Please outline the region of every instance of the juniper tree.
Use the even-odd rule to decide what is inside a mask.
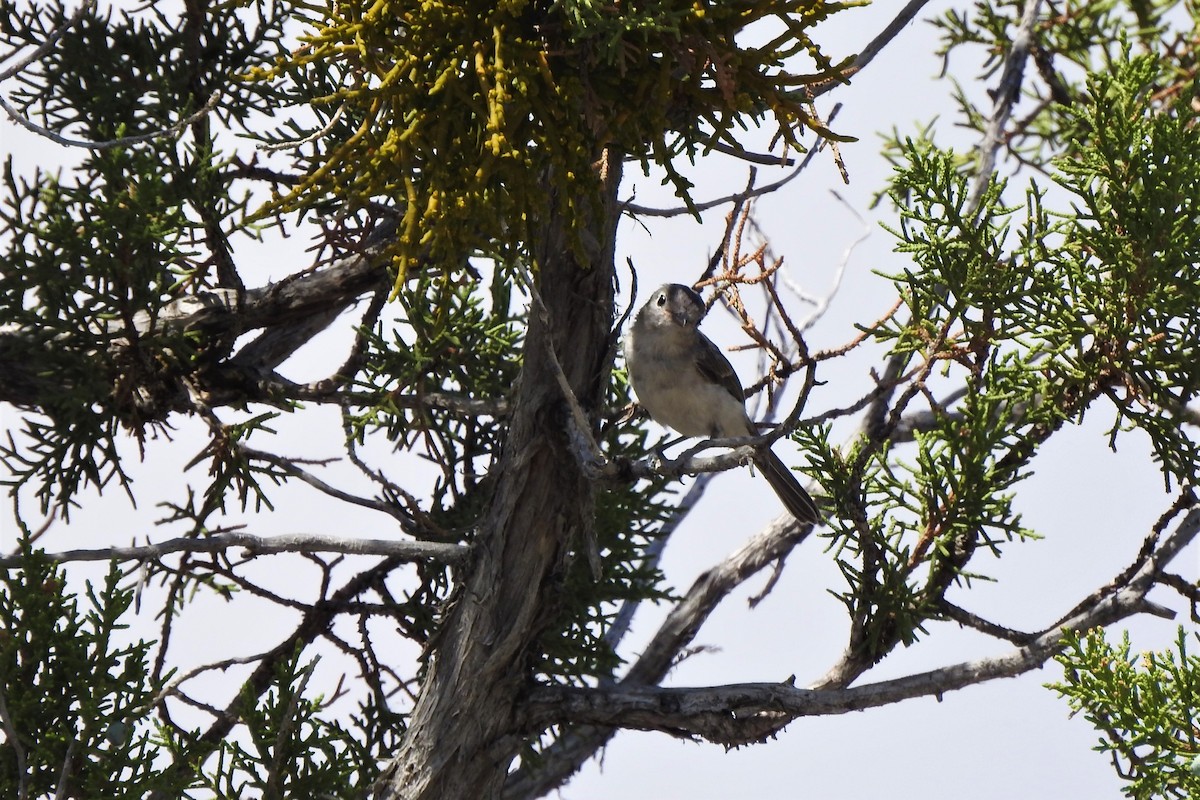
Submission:
[[[538,797],[562,784],[620,730],[652,730],[734,746],[764,742],[796,719],[877,707],[1033,670],[1057,656],[1068,668],[1059,689],[1100,728],[1138,796],[1194,792],[1195,735],[1194,658],[1150,660],[1175,677],[1142,727],[1126,720],[1142,698],[1104,670],[1129,652],[1106,650],[1099,630],[1140,614],[1169,615],[1165,594],[1196,605],[1198,588],[1173,565],[1198,532],[1193,396],[1198,386],[1200,163],[1194,8],[1182,3],[979,3],[933,16],[946,57],[982,53],[984,73],[956,76],[957,122],[977,134],[973,151],[953,152],[929,129],[879,119],[896,172],[879,191],[895,244],[893,309],[869,309],[841,347],[812,349],[771,247],[753,240],[753,205],[801,188],[811,157],[853,162],[837,145],[875,132],[842,130],[825,107],[926,5],[916,0],[899,12],[832,2],[330,2],[152,3],[132,9],[3,1],[5,113],[79,156],[68,171],[5,168],[0,303],[0,399],[9,405],[2,455],[13,502],[0,635],[0,784],[7,796]],[[817,529],[780,517],[688,586],[672,586],[657,556],[715,474],[742,466],[759,442],[665,452],[657,430],[632,410],[617,346],[631,292],[619,279],[649,271],[621,258],[617,230],[656,218],[621,190],[631,171],[664,176],[685,216],[715,207],[725,216],[711,263],[670,277],[704,287],[740,321],[763,367],[747,391],[780,420],[763,437],[788,440],[828,519]],[[1113,447],[1143,436],[1172,498],[1151,530],[1129,532],[1129,567],[1070,608],[1050,609],[1037,630],[1018,630],[972,611],[971,593],[998,557],[1039,536],[1014,510],[1014,498],[1035,482],[1031,459],[1088,411],[1108,415]],[[845,643],[824,674],[779,682],[679,688],[663,684],[706,620],[740,585],[791,556],[837,564]],[[262,650],[207,664],[180,664],[171,643],[187,635],[189,608],[204,596],[225,597],[232,622],[253,598],[288,610],[291,628],[265,632]],[[96,490],[124,492],[146,512],[145,544],[42,553],[37,542],[44,519],[70,531]],[[1006,652],[885,681],[871,671],[896,648],[922,645],[943,622],[968,627],[1004,643]],[[153,459],[179,425],[199,425],[206,440],[173,496],[146,496],[130,459]],[[270,537],[252,532],[298,484],[323,495],[322,531]],[[332,410],[340,417],[339,462],[303,457],[277,427]],[[786,175],[701,198],[688,177],[694,164],[717,159]],[[298,350],[329,328],[353,330],[335,368],[317,380],[290,379]],[[831,53],[819,23],[852,12],[879,31],[852,54]],[[873,388],[851,399],[833,393],[820,376],[866,352]],[[654,602],[669,612],[638,653],[622,646],[635,611]],[[74,597],[64,577],[81,560],[112,561],[107,580]],[[155,633],[131,644],[120,632],[143,599],[157,603]],[[387,520],[382,536],[338,524],[350,506]],[[305,263],[271,264],[286,237],[311,246]],[[207,694],[196,679],[223,670],[237,689]],[[320,686],[320,659],[337,659],[345,679]]]

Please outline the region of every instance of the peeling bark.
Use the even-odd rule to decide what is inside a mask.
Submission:
[[[523,728],[517,703],[530,687],[538,640],[560,608],[562,580],[572,542],[585,541],[593,525],[593,487],[568,445],[569,408],[554,372],[547,348],[553,348],[575,396],[595,427],[610,369],[615,286],[611,252],[618,213],[616,199],[617,171],[606,174],[605,202],[592,216],[594,224],[579,237],[588,245],[588,263],[579,263],[560,219],[549,219],[539,237],[536,260],[538,286],[547,314],[531,313],[521,372],[512,407],[511,424],[495,492],[458,592],[440,631],[402,747],[374,787],[377,800],[437,800],[500,797],[509,767],[529,732]]]

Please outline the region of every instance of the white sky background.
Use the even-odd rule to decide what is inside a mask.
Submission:
[[[773,743],[726,753],[719,746],[680,742],[658,733],[623,733],[560,794],[571,800],[598,798],[815,798],[832,800],[899,796],[943,800],[1031,797],[1119,798],[1120,785],[1105,757],[1091,751],[1096,735],[1083,719],[1068,720],[1067,705],[1041,685],[1059,677],[1053,666],[1020,678],[845,716],[797,720]],[[909,26],[850,87],[836,90],[819,107],[844,104],[832,128],[860,139],[840,148],[852,181],[844,187],[827,153],[787,188],[757,204],[758,219],[792,279],[814,296],[829,295],[841,264],[846,274],[826,313],[808,335],[813,350],[844,344],[893,305],[896,291],[874,271],[897,272],[907,263],[878,224],[891,209],[868,209],[891,169],[879,154],[881,129],[913,133],[937,116],[936,141],[966,150],[975,139],[955,125],[949,82],[935,80],[940,67],[933,30],[921,21]],[[1064,429],[1036,458],[1033,477],[1020,485],[1015,508],[1044,540],[1009,546],[1002,562],[985,558],[974,567],[1002,580],[953,595],[970,609],[1013,628],[1037,629],[1051,622],[1126,566],[1168,502],[1144,438],[1124,436],[1117,455],[1106,447],[1111,414],[1099,403],[1082,426]],[[794,552],[775,591],[752,612],[744,602],[766,582],[765,574],[747,583],[714,614],[694,642],[721,648],[692,657],[673,672],[667,683],[680,686],[796,679],[801,686],[823,674],[842,651],[846,630],[845,609],[825,591],[840,584],[832,557],[815,537]],[[150,443],[148,462],[133,469],[141,507],[133,510],[120,490],[84,494],[70,526],[57,524],[41,542],[50,551],[165,538],[179,531],[155,529],[156,500],[181,498],[183,483],[204,484],[203,466],[184,476],[183,467],[204,446],[203,428],[190,420],[176,420],[175,442]],[[741,470],[721,476],[671,541],[662,560],[668,579],[680,591],[782,511],[766,483]],[[640,302],[662,281],[692,282],[722,235],[724,208],[703,219],[649,220],[650,232],[626,221],[620,230],[617,263],[630,256],[639,270]],[[270,607],[248,614],[242,605],[207,600],[188,612],[172,651],[182,664],[195,664],[271,648],[294,625],[289,614]],[[232,515],[253,533],[318,533],[385,538],[396,532],[388,518],[332,501],[302,487],[277,494],[276,513]],[[917,646],[893,654],[864,680],[882,679],[1002,652],[1006,647],[950,625],[935,625]],[[287,455],[336,455],[341,429],[334,411],[311,409],[277,421],[278,439],[252,443]],[[847,403],[868,391],[878,354],[864,353],[822,365],[810,413]],[[815,37],[834,58],[856,52],[882,28],[899,2],[838,14]],[[0,154],[13,153],[18,174],[78,158],[3,121],[0,125]],[[323,335],[281,371],[296,381],[326,376],[342,359],[350,337],[349,324]],[[282,276],[306,261],[301,240],[240,250],[249,286]],[[743,188],[745,166],[716,158],[690,171],[699,201]],[[645,205],[675,206],[669,191],[630,164],[622,193]],[[1162,648],[1173,642],[1177,623],[1146,618],[1133,627],[1135,648]],[[634,657],[668,608],[642,609],[622,653]],[[717,310],[704,326],[710,338],[727,347],[747,341]],[[291,558],[265,557],[262,570],[296,570],[296,592],[308,589],[311,568]],[[156,637],[155,603],[148,599],[132,635]],[[753,355],[731,356],[746,384],[755,379]],[[241,672],[208,676],[207,685],[236,690]],[[1195,547],[1174,565],[1189,579],[1198,575]],[[16,531],[5,512],[2,550],[12,549]],[[75,577],[103,575],[103,566],[72,566]],[[331,687],[337,666],[322,664],[327,683],[314,679],[313,688]],[[0,406],[5,429],[15,427],[15,410]],[[926,19],[952,4],[933,2],[921,16]],[[774,170],[759,167],[759,183],[775,180]],[[1018,198],[1024,175],[1009,190],[1008,199]],[[846,258],[846,250],[866,232],[870,236]],[[1183,604],[1162,595],[1154,598],[1181,610]],[[845,441],[854,431],[847,426],[835,430]],[[975,74],[960,67],[959,79],[968,82]]]

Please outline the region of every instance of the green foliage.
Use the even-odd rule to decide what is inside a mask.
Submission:
[[[1149,93],[1161,76],[1153,58],[1137,56],[1089,80],[1088,101],[1066,111],[1094,135],[1058,164],[1054,180],[1066,192],[1073,214],[1046,210],[1044,190],[1031,183],[1021,207],[1003,204],[1004,183],[991,181],[973,206],[962,160],[925,142],[909,142],[891,192],[901,220],[892,232],[914,263],[895,279],[905,310],[871,332],[918,377],[896,401],[890,416],[842,456],[817,433],[809,434],[816,474],[839,501],[832,540],[850,589],[840,596],[863,627],[861,645],[882,655],[896,642],[908,643],[951,583],[976,576],[960,571],[975,550],[1030,535],[1011,510],[1011,489],[1026,476],[1038,447],[1066,421],[1078,419],[1098,400],[1107,400],[1113,414],[1112,442],[1134,430],[1149,438],[1168,482],[1194,483],[1200,470],[1200,445],[1178,425],[1178,416],[1200,390],[1200,245],[1194,233],[1200,217],[1200,146],[1196,109],[1183,102],[1164,108]],[[903,415],[920,413],[921,425],[911,433],[918,452],[912,462],[898,461],[885,444]],[[936,398],[944,386],[962,387],[947,401]]]
[[[181,516],[193,516],[199,526],[213,511],[226,510],[226,497],[235,491],[241,508],[245,511],[252,501],[256,511],[274,508],[262,483],[264,478],[277,485],[282,484],[291,475],[287,469],[273,460],[260,457],[258,453],[248,448],[247,443],[251,436],[260,432],[270,435],[277,433],[268,424],[281,415],[274,412],[265,412],[239,422],[221,425],[195,460],[206,459],[210,461],[209,475],[212,479],[205,493],[204,506],[193,515],[185,513]]]
[[[1055,156],[1071,156],[1088,143],[1095,131],[1071,110],[1087,100],[1089,75],[1106,75],[1128,60],[1129,49],[1157,56],[1160,72],[1148,91],[1159,100],[1173,102],[1194,95],[1197,63],[1196,30],[1200,17],[1196,4],[1180,0],[1068,0],[1054,5],[1054,11],[1036,27],[1023,89],[1033,108],[1006,136],[1006,146],[1017,163],[1043,167]],[[939,52],[947,61],[958,58],[983,58],[983,76],[996,78],[1026,4],[1020,0],[979,0],[968,9],[951,8],[933,21],[942,36]],[[982,134],[990,118],[990,103],[979,104],[978,98],[956,85],[959,121]]]
[[[36,365],[27,388],[45,419],[28,418],[22,436],[0,447],[10,486],[36,485],[42,513],[52,508],[66,518],[74,495],[85,485],[128,484],[114,442],[124,428],[142,437],[146,428],[183,404],[181,378],[221,353],[229,342],[213,342],[201,353],[189,333],[156,324],[149,333],[134,330],[134,321],[155,320],[171,299],[231,278],[217,275],[228,258],[225,238],[246,230],[247,193],[235,193],[227,159],[218,153],[208,119],[191,126],[191,143],[165,137],[135,146],[91,150],[67,178],[40,173],[20,180],[6,163],[0,217],[6,230],[0,260],[0,321],[19,326],[23,335],[6,340],[12,360]],[[10,98],[18,109],[63,135],[97,142],[166,130],[203,106],[216,89],[223,91],[216,117],[229,124],[242,123],[261,103],[259,87],[231,82],[230,75],[275,50],[280,3],[259,3],[256,27],[234,9],[220,5],[208,13],[171,18],[154,4],[135,12],[89,11],[21,75]],[[67,18],[63,5],[0,4],[2,42],[9,48],[40,45]]]
[[[0,264],[0,315],[29,332],[20,345],[43,371],[67,387],[42,408],[49,421],[28,421],[23,435],[29,443],[19,449],[13,441],[0,452],[16,486],[36,481],[43,513],[56,501],[65,516],[69,499],[86,482],[102,487],[112,476],[126,480],[112,443],[120,427],[140,428],[155,406],[171,403],[176,389],[166,376],[189,367],[194,349],[179,332],[140,336],[132,330],[133,319],[156,315],[178,279],[171,266],[187,259],[181,237],[188,224],[183,211],[184,201],[157,154],[142,150],[109,150],[93,155],[78,182],[68,183],[40,175],[31,183],[18,183],[9,170],[5,172],[11,199],[3,218],[13,236]],[[108,376],[120,375],[115,385]]]
[[[267,799],[301,797],[348,798],[361,796],[361,787],[369,785],[378,772],[376,761],[379,753],[373,753],[348,729],[321,717],[322,704],[319,698],[311,699],[304,692],[318,662],[314,660],[303,666],[294,658],[280,664],[271,689],[260,698],[251,698],[244,719],[249,741],[226,740],[216,755],[211,771],[206,770],[203,779],[205,786],[221,798],[260,797]]]
[[[469,544],[490,499],[527,322],[507,264],[528,259],[548,218],[563,218],[589,235],[601,153],[660,166],[687,203],[689,184],[676,165],[717,145],[738,150],[740,129],[759,126],[794,148],[804,128],[833,139],[807,103],[805,87],[840,76],[810,35],[814,25],[852,4],[807,0],[709,0],[301,3],[243,1],[167,16],[155,3],[130,14],[90,13],[20,77],[10,95],[21,111],[61,134],[98,140],[173,127],[222,90],[217,110],[161,140],[90,152],[70,177],[5,175],[0,321],[22,331],[2,342],[33,368],[14,378],[41,413],[0,448],[10,485],[65,515],[81,487],[127,483],[114,442],[128,429],[140,437],[181,411],[209,422],[208,487],[167,506],[169,519],[203,536],[218,513],[272,510],[272,484],[294,479],[302,464],[260,449],[276,414],[248,404],[298,409],[300,399],[341,404],[349,459],[378,494],[350,499],[396,512],[408,533]],[[903,310],[868,334],[901,365],[889,413],[843,450],[818,426],[798,435],[835,507],[828,541],[846,584],[837,594],[852,616],[851,649],[873,663],[944,615],[946,590],[986,576],[971,556],[1034,535],[1013,512],[1012,495],[1050,435],[1098,407],[1112,415],[1112,442],[1135,433],[1150,440],[1168,482],[1195,482],[1200,450],[1178,422],[1200,385],[1200,209],[1194,34],[1170,25],[1196,8],[1164,3],[1070,0],[1037,28],[1025,85],[1037,103],[1005,140],[1017,161],[1050,175],[1013,200],[1013,180],[992,179],[973,197],[973,159],[922,140],[897,142],[893,232],[912,265],[893,275]],[[415,675],[376,656],[367,623],[381,619],[418,647],[434,647],[454,574],[439,563],[386,572],[330,613],[336,627],[356,618],[362,640],[349,643],[330,630],[294,633],[295,652],[235,702],[240,727],[219,741],[145,720],[163,686],[148,686],[150,645],[114,643],[131,598],[115,571],[82,602],[65,594],[61,576],[33,557],[6,575],[0,602],[0,678],[16,738],[0,749],[0,795],[15,795],[23,774],[33,795],[52,793],[66,763],[78,796],[116,796],[202,787],[220,796],[340,796],[371,781],[379,757],[396,751]],[[235,291],[254,274],[233,264],[234,238],[256,236],[255,220],[287,210],[317,217],[335,255],[350,251],[371,219],[398,217],[396,320],[372,312],[343,372],[303,388],[269,375],[272,392],[211,397],[195,390],[232,353],[236,340],[159,324],[168,304],[217,286]],[[644,557],[674,510],[666,482],[597,488],[594,541],[571,541],[561,609],[529,656],[533,679],[584,686],[611,679],[620,661],[606,638],[620,602],[668,597],[662,575]],[[1064,692],[1102,728],[1107,743],[1154,792],[1184,788],[1195,759],[1194,658],[1180,648],[1133,671],[1127,651],[1077,639]],[[164,632],[199,591],[252,592],[293,608],[327,610],[346,561],[304,554],[321,575],[320,600],[297,600],[247,578],[249,556],[221,553],[153,563],[147,576],[165,583]],[[996,74],[1024,4],[1005,0],[941,18],[945,55],[983,48],[985,74]],[[307,686],[316,666],[309,648],[331,643],[357,661],[367,697],[343,726]],[[66,15],[60,5],[28,10],[0,0],[0,32],[7,47],[41,44]],[[375,442],[436,464],[427,492],[409,493],[408,461],[377,471],[359,450]],[[231,149],[232,132],[288,148],[295,174],[278,173]],[[639,457],[654,449],[643,429],[608,426],[601,445],[612,458]],[[960,91],[962,120],[982,131],[988,114]],[[301,47],[283,50],[285,20],[304,28]],[[496,262],[486,285],[469,259],[482,253]],[[607,403],[617,409],[629,399],[618,386]],[[177,770],[153,772],[169,756]]]
[[[135,10],[99,5],[84,14],[75,26],[62,25],[75,9],[56,2],[37,4],[0,1],[4,42],[12,48],[43,46],[52,30],[63,29],[55,47],[51,47],[23,72],[12,99],[19,108],[32,110],[55,130],[69,129],[74,136],[97,141],[164,129],[205,105],[212,91],[221,89],[220,119],[239,124],[261,106],[262,92],[253,85],[230,82],[231,75],[274,54],[283,35],[279,24],[288,12],[286,4],[272,0],[255,3],[253,14],[242,13],[231,4],[212,4],[201,14],[170,15],[160,4],[147,4]],[[159,142],[164,150],[174,149],[174,142]]]
[[[919,637],[925,619],[934,614],[922,593],[912,544],[906,539],[915,521],[894,512],[908,502],[903,495],[905,487],[886,465],[886,458],[864,463],[856,449],[844,454],[830,444],[827,428],[812,428],[801,431],[795,438],[803,445],[810,458],[808,470],[840,506],[838,529],[830,538],[828,549],[833,555],[847,588],[834,594],[846,607],[853,624],[853,645],[872,661],[880,659],[898,643],[911,644]]]
[[[398,202],[402,221],[396,256],[401,279],[410,264],[429,259],[450,270],[459,268],[463,254],[478,252],[507,259],[524,255],[538,223],[554,210],[572,223],[584,219],[598,187],[594,165],[605,145],[667,168],[678,192],[686,198],[688,182],[671,167],[672,159],[722,141],[737,147],[734,127],[771,120],[778,137],[798,148],[798,127],[829,134],[809,112],[803,85],[838,78],[838,70],[809,36],[811,27],[847,6],[822,0],[710,2],[659,0],[622,6],[595,2],[421,2],[385,0],[371,4],[316,5],[307,9],[305,44],[271,69],[251,70],[253,79],[284,79],[318,116],[314,126],[293,126],[294,140],[328,131],[302,182],[279,202],[282,208],[302,208],[336,199],[352,210],[380,197]],[[815,69],[812,75],[792,75],[783,69],[785,58],[805,54]],[[762,46],[739,44],[751,24],[773,33]]]
[[[156,768],[157,736],[148,718],[156,689],[148,685],[150,643],[119,644],[119,632],[126,626],[120,621],[131,605],[134,592],[119,588],[120,572],[113,566],[101,587],[88,586],[85,603],[66,592],[63,576],[40,555],[27,553],[21,567],[4,573],[0,587],[0,685],[11,728],[0,750],[0,796],[16,797],[22,784],[30,796],[125,797],[144,797],[154,788],[176,797],[183,786],[166,784]]]
[[[482,509],[485,496],[463,505],[464,495],[474,491],[477,476],[487,474],[491,459],[499,453],[506,425],[499,408],[491,415],[459,414],[452,406],[443,408],[397,403],[398,396],[425,397],[432,393],[445,394],[463,401],[473,398],[507,398],[517,378],[524,317],[514,309],[511,286],[497,274],[486,297],[473,283],[423,272],[401,287],[396,299],[401,312],[395,323],[381,324],[366,336],[363,364],[354,381],[374,400],[347,417],[347,434],[355,444],[362,444],[370,434],[379,433],[405,449],[424,441],[439,454],[439,461],[449,467],[435,481],[430,505],[438,522],[450,528],[471,524]],[[473,465],[476,458],[489,459],[487,465]]]
[[[578,685],[611,678],[621,662],[607,637],[615,617],[624,601],[663,600],[672,596],[657,565],[647,563],[647,551],[661,531],[662,525],[677,513],[670,484],[660,478],[642,485],[608,487],[596,494],[595,542],[572,542],[573,559],[568,568],[564,587],[565,603],[556,623],[542,638],[543,656],[535,671],[547,681]],[[641,458],[654,447],[645,429],[612,428],[603,446],[611,458]],[[630,400],[626,389],[611,406],[620,407]]]
[[[1059,183],[1077,198],[1075,222],[1066,229],[1060,253],[1077,322],[1070,331],[1084,346],[1065,356],[1065,369],[1091,371],[1096,380],[1113,385],[1105,388],[1117,409],[1119,422],[1146,431],[1168,478],[1193,483],[1200,469],[1200,445],[1177,425],[1180,412],[1196,393],[1200,378],[1200,304],[1196,293],[1200,280],[1200,243],[1195,235],[1200,216],[1200,139],[1195,130],[1200,113],[1186,100],[1161,109],[1150,92],[1161,76],[1155,60],[1142,56],[1088,82],[1092,102],[1078,112],[1081,125],[1093,131],[1092,143],[1061,163]]]
[[[1110,754],[1121,778],[1126,782],[1125,795],[1142,800],[1154,798],[1188,798],[1200,796],[1200,776],[1194,766],[1200,754],[1200,731],[1195,724],[1200,715],[1200,657],[1188,653],[1189,635],[1180,627],[1175,650],[1132,655],[1128,633],[1118,645],[1109,644],[1102,630],[1094,630],[1082,635],[1068,631],[1065,635],[1066,649],[1056,658],[1064,668],[1064,681],[1049,686],[1066,699],[1074,713],[1081,713],[1100,735],[1095,750]]]
[[[395,748],[404,721],[389,711],[383,698],[367,695],[345,726],[331,720],[324,701],[305,692],[316,661],[301,666],[298,654],[279,663],[272,687],[262,698],[249,698],[240,717],[246,736],[224,741],[212,760],[195,770],[165,770],[159,756],[168,752],[184,762],[201,734],[155,724],[150,718],[162,687],[150,686],[152,642],[118,643],[135,593],[120,586],[122,575],[114,565],[99,589],[88,584],[85,607],[66,591],[63,576],[38,553],[26,553],[21,567],[4,572],[0,586],[0,678],[7,736],[17,735],[0,746],[0,795],[16,798],[21,785],[30,797],[52,796],[56,791],[79,797],[144,797],[156,792],[179,798],[191,786],[202,786],[222,797],[245,797],[248,790],[262,797],[350,797],[351,787],[368,785],[377,772],[378,759]]]

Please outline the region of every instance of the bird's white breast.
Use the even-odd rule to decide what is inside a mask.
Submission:
[[[655,421],[689,437],[713,437],[718,438],[753,435],[754,431],[745,413],[743,404],[732,397],[726,389],[709,381],[693,366],[694,361],[688,357],[687,341],[681,337],[652,335],[640,337],[634,328],[628,335],[625,350],[631,383],[639,401]]]

